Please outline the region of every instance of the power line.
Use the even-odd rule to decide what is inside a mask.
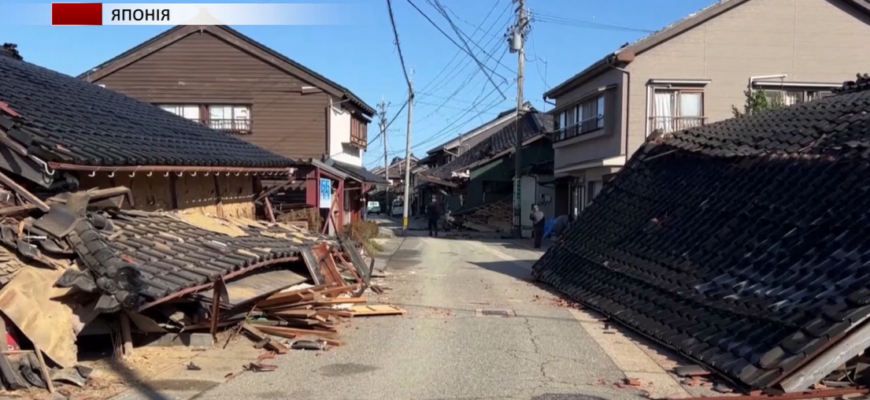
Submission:
[[[499,88],[492,79],[485,69],[485,67],[474,54],[466,50],[461,46],[452,38],[445,32],[424,12],[411,0],[407,0],[410,5],[414,8],[431,24],[443,35],[455,45],[464,51],[474,60],[483,71],[492,85],[496,88]],[[504,77],[494,71],[490,70],[493,73],[498,76],[507,81]],[[501,93],[502,97],[506,99],[505,93]]]
[[[426,91],[434,85],[436,87],[441,87],[444,81],[443,79],[439,81],[438,79],[453,63],[459,56],[463,54],[462,50],[458,50],[451,59],[439,73],[426,85],[420,91]],[[494,28],[498,25],[498,21],[502,19],[510,10],[510,3],[493,22],[482,36],[485,37],[491,34]],[[486,22],[501,0],[496,0],[496,2],[481,22],[481,25]],[[449,71],[445,77],[456,77],[455,70],[464,64],[458,63]],[[496,36],[490,39],[485,46],[489,46],[494,40],[499,40],[500,38]],[[461,69],[464,70],[471,63],[468,63]]]
[[[451,123],[444,127],[438,132],[421,142],[414,147],[416,148],[432,141],[440,137],[456,127],[456,122],[473,111],[485,99],[492,95],[496,91],[494,90],[484,96],[468,110],[462,113]],[[474,119],[479,117],[482,113],[490,110],[496,107],[501,102],[505,99],[499,99],[490,107],[483,111],[478,113],[458,126],[461,127]],[[508,88],[514,84],[512,82],[508,87]]]
[[[480,111],[476,114],[465,120],[463,122],[456,126],[461,127],[469,123],[484,114],[489,112],[497,107],[499,107],[504,100],[502,99],[498,99],[495,101],[485,106],[486,108]],[[413,146],[412,149],[419,149],[419,147],[433,140],[434,136],[433,136]],[[507,89],[514,85],[513,83],[505,88]],[[450,127],[446,127],[442,131],[447,131]],[[401,152],[398,151],[397,152],[393,152],[393,154],[397,154]],[[489,93],[492,94],[496,92],[494,90]],[[449,124],[454,126],[456,122]],[[467,113],[463,113],[462,116],[467,115]],[[456,121],[459,121],[458,117]]]
[[[540,22],[556,24],[576,27],[590,29],[618,31],[625,31],[647,33],[652,33],[652,30],[615,25],[593,22],[569,19],[560,16],[543,14],[534,11],[531,15],[535,22]]]
[[[530,32],[530,36],[532,40],[532,49],[534,53],[534,60],[532,60],[535,64],[536,70],[544,85],[547,90],[549,90],[550,86],[547,81],[548,64],[546,60],[541,59],[537,54],[536,43],[534,32]],[[539,66],[539,62],[543,62],[544,66],[544,73],[542,74]]]
[[[440,0],[430,0],[426,0],[431,5],[446,19],[456,33],[458,38],[461,39],[470,53],[471,51],[465,39],[471,40],[471,43],[490,58],[495,58],[490,54],[455,25],[442,4],[441,5]],[[496,63],[514,74],[517,73],[499,61]]]
[[[437,103],[433,103],[421,101],[418,100],[414,103],[420,105],[437,106],[448,109],[453,110],[465,111],[469,109],[466,107],[455,107],[443,105]]]
[[[395,45],[397,49],[398,54],[403,73],[407,84],[410,90],[411,85],[404,59],[400,44],[399,37],[397,29],[394,18],[392,7],[391,0],[387,0],[387,4],[389,17],[395,41]]]
[[[459,86],[459,87],[447,97],[444,100],[441,104],[442,106],[453,100],[453,98],[457,95],[464,89],[468,88],[468,84],[477,74],[480,70],[474,70]],[[426,116],[419,121],[425,120],[437,114],[441,107],[440,105],[436,110]],[[483,90],[485,90],[486,85],[484,82],[481,92],[473,102],[472,100],[472,104],[481,96],[483,95]],[[503,59],[505,54],[508,52],[505,50],[500,58]],[[495,44],[498,46],[501,44]]]

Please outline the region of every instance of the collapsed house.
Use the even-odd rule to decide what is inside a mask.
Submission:
[[[418,174],[419,180],[440,187],[447,195],[444,202],[459,226],[476,231],[491,232],[509,232],[513,226],[514,190],[514,179],[517,126],[515,122],[499,126],[499,130],[462,153],[443,166],[423,171]],[[528,212],[533,204],[543,204],[541,197],[552,199],[552,189],[538,185],[538,173],[552,175],[552,169],[545,171],[533,167],[553,158],[553,150],[548,134],[552,128],[552,118],[533,109],[520,115],[519,127],[522,133],[522,159],[524,171],[522,180],[521,211]],[[529,235],[532,229],[528,226]]]
[[[821,385],[867,384],[865,358],[857,358],[870,344],[870,298],[867,230],[870,225],[866,206],[870,149],[870,80],[865,76],[856,82],[848,82],[832,97],[694,128],[648,141],[560,240],[533,266],[533,276],[614,320],[680,352],[746,391],[797,392]]]
[[[254,326],[287,339],[311,331],[313,336],[335,338],[337,317],[354,315],[353,311],[333,312],[333,305],[365,303],[360,297],[367,287],[373,260],[367,261],[357,241],[327,237],[275,221],[267,192],[260,188],[260,180],[292,176],[297,162],[135,99],[24,61],[13,44],[0,47],[0,232],[0,323],[25,356],[0,355],[0,377],[8,389],[36,386],[51,389],[56,375],[69,378],[72,370],[80,387],[88,372],[77,364],[76,336],[111,333],[118,351],[129,351],[137,334],[207,331],[214,337],[219,327],[244,324],[247,332],[276,352],[282,348]],[[251,305],[269,302],[270,310],[254,313]],[[269,217],[270,222],[256,221],[257,216]],[[367,315],[378,313],[366,308]]]

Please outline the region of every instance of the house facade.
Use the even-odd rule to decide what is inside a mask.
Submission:
[[[332,216],[338,226],[360,218],[363,194],[373,177],[362,168],[362,157],[367,141],[367,126],[375,110],[346,88],[227,26],[177,26],[82,74],[79,78],[158,106],[166,111],[198,122],[307,165],[297,169],[296,179],[306,183],[288,197],[295,199],[291,207],[311,207],[319,209],[324,222]],[[320,193],[323,179],[329,180],[332,191],[336,193],[334,204],[326,204]]]
[[[498,203],[503,207],[496,206],[501,212],[491,213],[481,225],[487,225],[489,230],[509,231],[515,223],[512,219],[514,205],[518,206],[522,214],[526,214],[533,204],[539,204],[549,210],[548,200],[552,198],[552,188],[544,186],[543,182],[552,182],[552,168],[544,172],[540,166],[553,159],[553,150],[549,132],[553,129],[550,116],[533,109],[520,115],[519,125],[515,120],[505,124],[482,140],[443,166],[428,169],[417,174],[418,181],[427,183],[425,188],[438,197],[456,217],[471,215],[482,209],[487,209]],[[514,192],[514,183],[517,131],[518,124],[522,133],[522,147],[521,160],[523,166],[521,192],[517,198]],[[521,219],[526,237],[531,235],[531,226]]]
[[[549,91],[543,96],[555,102],[554,167],[556,178],[556,213],[580,212],[601,191],[604,184],[650,136],[691,128],[734,117],[734,111],[746,112],[747,94],[777,105],[788,105],[824,97],[870,63],[870,54],[851,50],[861,47],[870,33],[870,4],[860,0],[726,0],[718,2],[632,44],[625,45]]]
[[[343,162],[359,165],[367,140],[367,126],[375,110],[344,87],[226,26],[177,26],[82,74],[79,78],[159,106],[168,111],[232,134],[279,154],[295,159],[334,157]]]

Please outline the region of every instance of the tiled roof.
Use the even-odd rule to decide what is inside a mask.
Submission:
[[[815,101],[763,112],[750,118],[734,118],[674,134],[666,140],[669,145],[684,150],[718,156],[749,156],[798,153],[810,155],[849,153],[862,154],[870,148],[870,138],[865,131],[870,118],[870,91],[860,90],[828,97]],[[860,85],[870,85],[862,79]]]
[[[516,107],[500,112],[497,116],[482,124],[474,128],[448,140],[441,144],[432,148],[426,152],[429,155],[434,155],[440,151],[452,148],[460,144],[460,137],[463,141],[467,141],[478,136],[495,133],[489,130],[493,128],[483,129],[483,128],[494,123],[499,120],[507,116],[515,115],[517,108]],[[526,102],[524,105],[525,109],[537,112],[530,102]]]
[[[865,198],[870,184],[869,151],[870,91],[838,95],[810,103],[731,120],[684,132],[644,146],[579,216],[562,241],[550,249],[533,267],[535,276],[585,304],[673,348],[747,388],[769,388],[814,357],[870,315],[870,291],[868,287],[870,243],[865,239],[870,227]]]
[[[376,175],[363,167],[350,164],[330,159],[329,164],[335,168],[343,172],[352,178],[365,183],[384,184],[390,183],[383,177]]]
[[[293,165],[293,161],[232,136],[209,128],[130,97],[33,64],[0,54],[0,102],[6,103],[13,113],[0,109],[0,126],[10,130],[10,136],[28,146],[35,155],[48,161],[90,165],[111,166],[161,165],[170,166],[208,166],[278,168]]]
[[[172,215],[134,211],[119,211],[110,215],[110,224],[99,230],[102,237],[121,259],[141,274],[141,286],[136,294],[144,301],[155,300],[182,290],[202,284],[241,269],[272,260],[299,255],[305,247],[319,239],[312,237],[304,237],[281,227],[272,226],[265,230],[272,234],[263,234],[263,229],[253,226],[240,226],[246,235],[232,236],[200,228]]]
[[[421,172],[423,174],[443,179],[450,179],[453,172],[459,171],[476,162],[485,160],[514,147],[516,142],[516,124],[511,123],[446,164],[438,168]],[[547,133],[552,129],[552,117],[543,113],[534,111],[525,113],[521,122],[523,142]]]

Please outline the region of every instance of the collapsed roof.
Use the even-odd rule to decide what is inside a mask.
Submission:
[[[870,81],[865,75],[833,97],[715,123],[648,142],[580,215],[561,242],[551,248],[534,266],[535,276],[585,304],[699,362],[746,389],[804,390],[842,363],[809,362],[817,357],[830,357],[824,351],[855,356],[860,348],[851,352],[835,347],[870,316],[870,243],[866,239],[870,221],[866,203],[870,165]]]
[[[505,126],[500,130],[482,141],[441,167],[421,172],[421,176],[434,178],[438,180],[451,180],[457,172],[461,173],[470,167],[481,164],[504,153],[506,154],[513,150],[516,144],[516,138],[517,124],[512,123]],[[534,111],[524,113],[520,122],[522,133],[522,139],[524,143],[542,137],[552,130],[552,117],[546,114]]]

